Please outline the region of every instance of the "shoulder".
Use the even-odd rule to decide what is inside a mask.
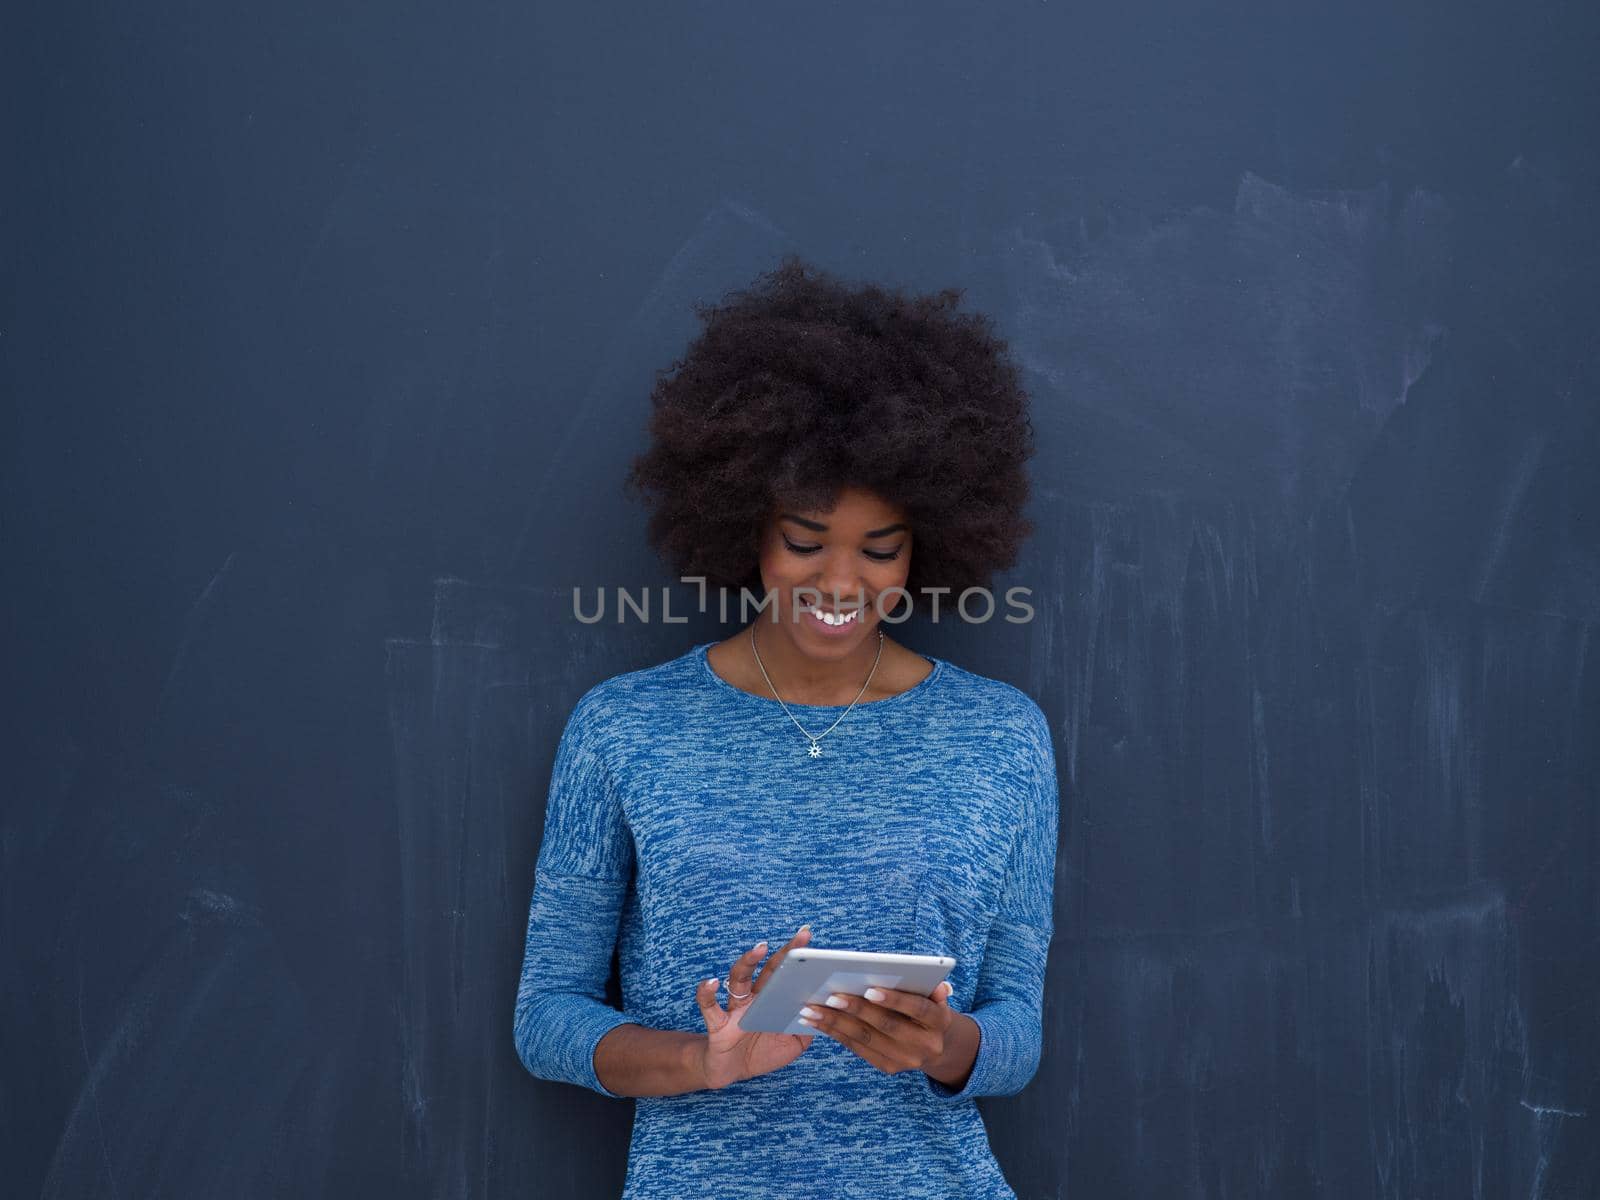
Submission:
[[[1011,729],[1048,746],[1050,739],[1050,723],[1039,704],[1021,688],[1002,680],[986,676],[959,666],[949,660],[943,660],[946,702],[954,705],[1000,730]]]
[[[636,740],[642,734],[651,714],[670,710],[672,697],[693,686],[698,669],[692,650],[669,660],[613,675],[590,686],[575,703],[568,717],[564,736],[581,742],[593,751],[609,756]]]

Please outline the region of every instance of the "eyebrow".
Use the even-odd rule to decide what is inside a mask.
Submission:
[[[791,513],[782,513],[779,518],[793,521],[813,531],[823,532],[830,528],[825,524],[819,523]],[[900,530],[909,528],[908,524],[901,522],[876,530],[867,531],[864,536],[868,539],[878,538]]]

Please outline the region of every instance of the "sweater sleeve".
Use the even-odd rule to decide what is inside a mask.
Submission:
[[[607,769],[594,744],[596,705],[592,691],[577,704],[558,744],[547,798],[543,837],[537,860],[513,1021],[514,1043],[525,1068],[538,1078],[581,1085],[609,1097],[622,1098],[601,1085],[592,1058],[601,1037],[630,1018],[605,1002],[605,989],[634,858],[633,840]]]
[[[1032,704],[1032,769],[1028,778],[1024,818],[1013,845],[996,917],[991,926],[969,1013],[980,1029],[980,1045],[968,1079],[959,1092],[924,1074],[928,1088],[939,1103],[958,1104],[980,1096],[1017,1094],[1034,1076],[1041,1056],[1043,999],[1047,954],[1054,928],[1053,898],[1057,851],[1059,798],[1054,753],[1047,718]]]

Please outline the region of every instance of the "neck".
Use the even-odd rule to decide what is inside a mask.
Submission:
[[[751,657],[755,674],[760,678],[762,668],[782,699],[792,702],[825,705],[850,703],[860,691],[879,660],[880,630],[875,630],[852,647],[845,657],[822,659],[806,654],[781,625],[758,618],[751,627],[759,655],[759,666]],[[847,692],[843,701],[831,698]],[[752,633],[748,632],[744,636],[747,646]]]

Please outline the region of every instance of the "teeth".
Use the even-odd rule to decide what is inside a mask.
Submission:
[[[857,618],[860,609],[846,610],[838,614],[831,613],[808,605],[805,610],[816,615],[827,624],[831,626],[839,626]]]

